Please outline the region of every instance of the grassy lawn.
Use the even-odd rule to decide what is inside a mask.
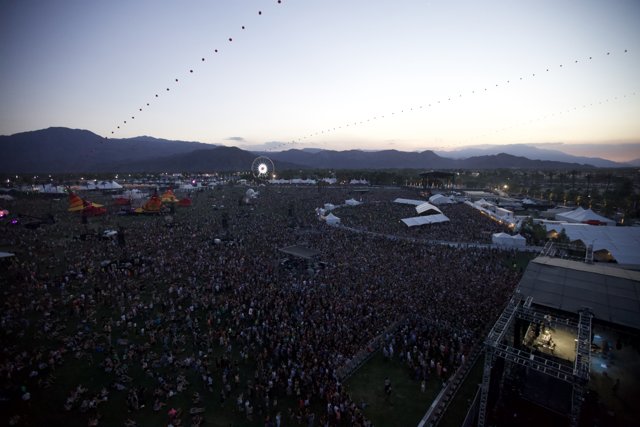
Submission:
[[[410,378],[410,373],[406,366],[397,361],[386,361],[379,351],[375,356],[364,365],[347,381],[346,385],[353,400],[358,403],[366,401],[365,415],[377,426],[413,426],[417,425],[441,388],[441,382],[433,379],[428,382],[425,393],[420,392],[420,383]],[[384,381],[386,376],[390,378],[392,386],[392,395],[387,400],[384,391]]]
[[[470,405],[477,391],[479,385],[482,381],[482,377],[484,362],[484,357],[479,357],[475,364],[471,369],[467,377],[447,409],[438,425],[442,427],[457,427],[461,425],[465,418]]]

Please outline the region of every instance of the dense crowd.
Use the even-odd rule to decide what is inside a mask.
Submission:
[[[254,425],[371,426],[361,405],[353,401],[337,372],[376,337],[381,335],[383,355],[407,364],[416,380],[446,379],[463,361],[485,327],[498,313],[519,278],[504,262],[511,254],[485,249],[429,245],[366,235],[328,226],[317,220],[313,210],[329,200],[335,203],[350,197],[344,190],[261,187],[259,197],[247,205],[238,202],[244,188],[227,188],[194,196],[194,207],[176,211],[172,222],[163,216],[121,217],[114,214],[90,219],[88,226],[66,210],[66,201],[16,200],[11,208],[42,216],[54,211],[57,222],[33,230],[3,222],[2,244],[15,249],[18,256],[2,264],[2,347],[0,359],[1,412],[14,425],[36,425],[47,419],[50,425],[143,425],[151,419],[154,425],[229,425],[241,419]],[[444,209],[456,225],[429,238],[457,241],[479,241],[472,229],[479,223],[483,234],[488,228],[478,213],[454,205]],[[326,268],[291,270],[281,268],[279,247],[301,244],[318,250]],[[361,196],[369,203],[351,208],[370,229],[387,231],[387,214],[373,215],[384,201],[405,195],[382,190]],[[121,227],[125,242],[99,236],[102,229]],[[399,322],[399,328],[389,332],[388,327]]]
[[[356,208],[348,207],[342,207],[334,212],[341,218],[341,222],[346,226],[369,232],[411,237],[425,240],[482,243],[491,243],[492,234],[509,231],[506,225],[499,223],[485,215],[479,213],[479,211],[463,203],[437,206],[449,218],[448,222],[438,223],[415,227],[408,227],[400,219],[418,216],[415,206],[395,203],[390,200],[366,203]]]

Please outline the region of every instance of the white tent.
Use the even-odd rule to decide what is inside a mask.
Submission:
[[[345,200],[345,205],[350,206],[357,206],[363,203],[361,202],[360,202],[352,198],[353,199]]]
[[[433,215],[421,216],[401,219],[408,227],[418,226],[428,224],[440,223],[449,221],[449,218],[442,214],[435,214]]]
[[[272,184],[289,184],[289,180],[283,179],[272,179],[268,181],[268,182]]]
[[[393,202],[395,203],[412,205],[417,206],[421,205],[422,204],[426,202],[423,200],[417,200],[400,198],[396,198]]]
[[[451,197],[448,197],[441,194],[435,194],[429,198],[429,202],[435,205],[451,204],[455,203],[454,202]]]
[[[86,190],[113,190],[122,189],[123,187],[115,181],[101,181],[87,182],[86,186]]]
[[[340,223],[340,218],[331,213],[325,217],[325,219],[326,223],[330,225],[335,225],[339,223]]]
[[[58,186],[50,184],[42,184],[44,185],[40,185],[34,189],[39,192],[49,194],[62,194],[66,193],[66,189],[62,186]]]
[[[490,202],[489,202],[483,198],[473,203],[478,207],[480,207],[486,209],[490,207],[494,206],[494,204]]]
[[[291,179],[290,182],[292,184],[302,184],[307,185],[316,184],[317,182],[316,180],[312,179],[307,179],[293,178],[295,179]]]
[[[145,199],[150,195],[148,194],[143,192],[138,189],[133,189],[125,191],[122,194],[113,196],[111,197],[116,198],[124,198],[136,200],[137,199]]]
[[[350,182],[351,185],[368,185],[369,183],[367,180],[363,179],[360,180],[356,179],[352,179]]]
[[[15,254],[14,253],[4,252],[0,252],[0,258],[7,258],[15,256]]]
[[[424,202],[416,207],[416,211],[419,215],[426,214],[442,214],[442,211],[437,207],[428,202]]]
[[[330,211],[334,209],[335,209],[335,205],[334,205],[330,203],[325,203],[324,206],[325,211]]]
[[[593,251],[608,250],[616,261],[620,264],[640,265],[640,227],[616,227],[594,226],[586,224],[579,224],[563,223],[559,224],[547,223],[543,223],[548,231],[554,230],[558,232],[564,230],[570,240],[575,241],[580,240],[586,245],[593,245]]]
[[[506,233],[494,233],[492,236],[492,243],[496,245],[507,247],[526,247],[526,239],[522,236],[518,234],[513,236]]]
[[[563,213],[556,214],[556,220],[564,221],[572,223],[583,223],[592,222],[598,226],[598,223],[607,225],[611,226],[615,226],[615,221],[597,214],[590,209],[586,210],[580,207],[572,211]]]
[[[188,184],[181,184],[179,188],[180,190],[190,192],[196,190],[198,187],[195,186],[190,183],[186,183]]]

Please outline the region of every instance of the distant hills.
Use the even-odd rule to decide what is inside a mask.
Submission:
[[[452,151],[437,151],[438,154],[446,157],[458,159],[480,156],[495,155],[501,153],[505,153],[534,160],[547,160],[571,163],[588,164],[596,167],[611,168],[629,166],[605,159],[594,157],[574,156],[561,151],[545,148],[540,148],[532,145],[524,144],[509,144],[507,145],[494,145],[473,147],[469,147]]]
[[[252,162],[258,154],[235,147],[219,146],[191,141],[174,141],[145,136],[123,139],[107,139],[86,130],[52,127],[52,128],[0,137],[0,173],[69,173],[92,172],[201,172],[249,170]],[[406,152],[394,150],[372,151],[351,150],[339,151],[316,149],[292,149],[287,151],[263,153],[275,161],[277,170],[319,168],[344,169],[390,169],[399,168],[422,169],[489,169],[508,168],[531,169],[565,169],[592,168],[596,164],[602,167],[616,167],[629,166],[601,159],[581,158],[564,154],[567,161],[533,159],[503,152],[494,153],[482,152],[462,159],[461,152],[454,153],[461,158],[447,157],[429,150],[420,152]]]
[[[453,159],[441,156],[430,150],[419,152],[406,152],[394,150],[372,151],[374,152],[356,150],[340,151],[327,150],[314,152],[293,149],[281,152],[268,153],[271,158],[311,168],[356,169],[382,169],[399,168],[422,169],[499,169],[503,168],[538,169],[546,169],[593,168],[592,165],[552,161],[534,160],[503,153],[492,155],[477,156],[464,159]]]

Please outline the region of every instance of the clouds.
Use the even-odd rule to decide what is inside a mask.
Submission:
[[[234,136],[224,139],[227,141],[242,142],[246,142],[245,138],[238,136]]]

